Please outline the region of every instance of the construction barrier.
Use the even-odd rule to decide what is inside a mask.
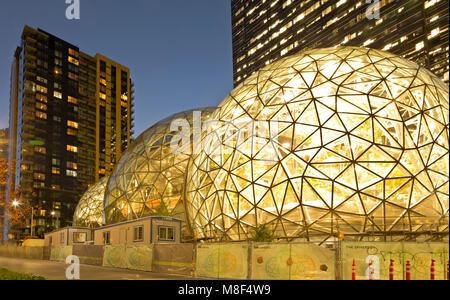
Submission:
[[[116,246],[105,246],[103,258],[103,266],[118,268],[137,270],[146,271],[152,271],[152,245],[138,245],[132,246],[118,245]]]
[[[52,246],[51,249],[50,256],[50,260],[53,261],[65,262],[67,257],[72,255],[73,246]]]
[[[335,279],[335,253],[330,250],[313,244],[295,243],[291,244],[287,243],[281,244],[258,244],[251,245],[251,279],[268,280],[330,280]]]
[[[429,280],[430,278],[432,260],[435,260],[434,272],[437,279],[446,279],[446,265],[449,255],[449,248],[448,243],[424,243],[402,242],[342,242],[341,248],[342,278],[348,280]]]
[[[226,244],[199,244],[196,249],[196,255],[195,276],[202,278],[233,279],[247,279],[248,275],[248,254],[249,244],[245,243],[230,243]]]
[[[0,245],[0,256],[10,257],[14,257],[30,259],[42,260],[43,258],[43,247],[19,247],[19,246],[4,244],[6,245]]]
[[[122,268],[126,268],[126,260],[125,256],[126,252],[126,246],[124,245],[116,245],[114,246],[110,245],[106,245],[104,251],[103,261],[102,265],[107,267]]]
[[[435,280],[446,280],[446,266],[449,259],[449,243],[420,243],[404,242],[404,259],[410,261],[411,265],[411,280],[430,280],[432,259],[435,261],[434,268]]]
[[[155,244],[153,247],[153,272],[172,274],[193,275],[194,259],[194,248],[193,244]]]
[[[136,246],[127,246],[125,255],[126,269],[136,270],[147,271],[152,271],[152,249],[152,245],[140,245]]]
[[[94,265],[101,266],[103,262],[104,248],[104,246],[90,245],[73,245],[73,247],[72,254],[76,256],[80,259],[80,263],[83,264]]]

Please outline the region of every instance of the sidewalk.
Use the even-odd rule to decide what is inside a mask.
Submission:
[[[83,280],[186,280],[193,278],[181,275],[173,275],[149,272],[138,271],[130,270],[86,265],[80,265],[80,279]],[[31,273],[35,275],[39,275],[44,277],[48,280],[66,280],[65,272],[68,265],[64,263],[42,260],[34,260],[18,258],[0,257],[0,267],[2,267],[16,272]]]

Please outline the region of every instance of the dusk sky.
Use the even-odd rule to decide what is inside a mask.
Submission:
[[[132,79],[135,84],[135,138],[154,123],[175,113],[193,108],[218,105],[233,88],[230,0],[80,0],[81,6],[80,20],[67,20],[65,13],[68,6],[64,0],[19,0],[17,1],[3,1],[0,13],[0,106],[0,128],[8,127],[10,76],[10,71],[14,50],[20,43],[20,38],[24,25],[42,29],[79,47],[84,52],[91,55],[100,53],[130,68]]]

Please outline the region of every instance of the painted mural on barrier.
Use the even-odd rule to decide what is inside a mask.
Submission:
[[[126,252],[125,256],[127,269],[146,271],[152,271],[152,246],[148,245],[141,245],[137,246],[126,246]]]
[[[150,271],[152,270],[152,246],[148,245],[141,245],[131,246],[120,245],[116,246],[106,246],[104,251],[103,262],[103,266],[135,270]]]
[[[103,259],[103,266],[109,267],[120,268],[126,268],[126,263],[125,254],[126,250],[125,245],[111,246],[109,245],[105,247]]]
[[[344,280],[351,280],[353,276],[357,280],[390,280],[389,272],[392,259],[392,278],[395,280],[404,280],[406,277],[406,265],[409,261],[411,280],[430,280],[431,260],[435,260],[435,279],[446,279],[446,265],[449,258],[449,243],[433,243],[371,242],[342,242],[342,271]],[[353,270],[353,261],[355,265]]]
[[[330,280],[335,279],[334,263],[335,255],[333,251],[311,244],[254,244],[252,247],[252,279],[285,280]]]
[[[56,261],[65,262],[67,257],[71,255],[72,255],[72,246],[53,246],[52,248],[51,246],[50,260],[52,261]]]
[[[195,271],[196,277],[216,278],[223,279],[246,279],[248,272],[248,244],[201,244],[197,246],[196,273]]]

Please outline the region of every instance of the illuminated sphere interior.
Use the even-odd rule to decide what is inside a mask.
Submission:
[[[102,226],[103,222],[104,204],[104,196],[108,177],[106,176],[101,179],[96,183],[89,188],[83,195],[80,200],[76,208],[73,221],[74,226],[86,227],[91,228],[96,228]]]
[[[186,120],[192,128],[194,117],[194,111],[201,112],[201,118],[208,118],[215,108],[203,108],[176,114],[157,123],[140,135],[123,155],[115,167],[108,183],[105,202],[105,211],[106,225],[161,214],[184,220],[184,206],[181,199],[185,181],[186,170],[192,151],[182,151],[176,154],[171,148],[171,144],[175,136],[181,133],[178,129],[171,131],[171,125],[174,120]],[[190,133],[187,138],[191,139]]]
[[[383,51],[352,47],[338,47],[324,49],[306,50],[268,65],[248,78],[223,101],[213,116],[217,122],[206,131],[202,145],[207,151],[194,156],[188,172],[186,194],[187,215],[192,232],[200,238],[210,238],[221,240],[246,240],[257,225],[266,224],[276,237],[320,237],[321,241],[339,233],[362,235],[375,232],[386,234],[398,232],[415,232],[448,228],[449,186],[449,118],[448,86],[427,70],[403,58]]]

